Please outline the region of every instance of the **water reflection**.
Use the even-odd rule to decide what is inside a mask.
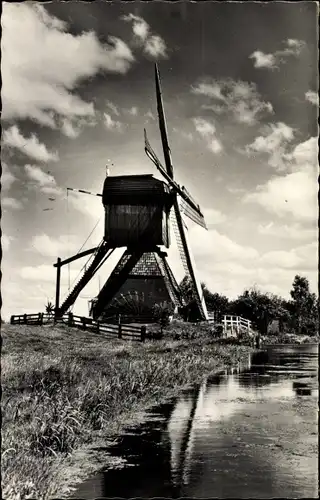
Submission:
[[[124,469],[103,472],[85,483],[77,491],[76,498],[110,497],[119,496],[124,498],[141,497],[156,497],[233,498],[316,497],[317,463],[315,449],[317,453],[316,421],[317,415],[317,347],[303,346],[285,346],[256,353],[245,364],[209,377],[200,387],[186,392],[174,403],[154,409],[150,414],[150,419],[136,429],[130,429],[110,451],[114,455],[124,457],[130,465]]]

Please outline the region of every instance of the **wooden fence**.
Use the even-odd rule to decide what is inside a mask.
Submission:
[[[222,328],[223,335],[227,337],[232,336],[237,336],[242,333],[246,332],[249,336],[253,336],[254,334],[251,321],[246,319],[239,316],[227,315],[223,315],[219,322],[215,317],[213,313],[209,313],[209,322],[217,325],[220,324]]]
[[[118,324],[112,324],[102,323],[89,318],[75,315],[70,312],[55,320],[57,324],[65,324],[71,327],[75,327],[83,330],[87,330],[104,336],[122,339],[141,341],[144,342],[145,339],[149,338],[145,325],[138,326],[125,324],[119,321]],[[51,315],[43,313],[37,313],[39,314],[34,314],[12,315],[10,322],[12,324],[41,325],[54,322],[54,317]]]

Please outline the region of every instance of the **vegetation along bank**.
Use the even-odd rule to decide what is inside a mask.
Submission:
[[[176,323],[165,329],[163,340],[144,343],[107,339],[96,334],[66,327],[14,325],[2,325],[2,413],[2,477],[3,499],[67,497],[72,490],[72,485],[84,479],[88,475],[106,465],[106,456],[103,463],[86,452],[91,444],[100,442],[106,444],[108,439],[113,439],[129,421],[136,422],[143,409],[177,393],[184,386],[199,382],[207,373],[228,367],[247,357],[251,347],[242,345],[222,345],[215,342],[208,328]]]

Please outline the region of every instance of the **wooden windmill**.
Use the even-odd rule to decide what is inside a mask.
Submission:
[[[137,295],[151,308],[154,303],[170,300],[177,307],[184,305],[184,301],[174,276],[167,261],[167,253],[161,250],[160,245],[169,248],[170,244],[170,235],[169,226],[172,222],[184,268],[191,285],[194,298],[198,308],[200,318],[206,320],[208,316],[201,286],[197,277],[187,238],[186,228],[181,212],[205,228],[204,218],[199,206],[194,201],[186,190],[175,183],[166,127],[157,65],[155,69],[157,104],[161,137],[165,161],[165,169],[150,146],[145,130],[145,152],[163,176],[166,182],[156,179],[152,175],[109,176],[108,171],[104,184],[102,198],[105,214],[105,235],[99,246],[81,253],[62,262],[59,258],[56,264],[57,276],[56,315],[61,316],[71,307],[82,290],[116,248],[126,247],[125,251],[96,298],[92,302],[91,313],[94,319],[100,319],[112,314],[120,304],[130,304],[130,298]],[[84,274],[63,303],[59,306],[60,271],[62,266],[88,254],[92,254]]]

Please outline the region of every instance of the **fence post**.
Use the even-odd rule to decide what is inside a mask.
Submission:
[[[145,342],[146,336],[146,325],[142,325],[141,328],[141,342]]]
[[[43,313],[39,313],[38,321],[39,325],[42,325],[43,323]]]
[[[73,325],[73,314],[74,313],[70,312],[68,314],[68,326],[72,327]]]
[[[82,324],[82,326],[85,331],[86,328],[86,318],[84,317],[81,318]]]
[[[12,315],[10,319],[10,324],[14,324],[14,315]]]
[[[122,326],[120,322],[118,325],[118,338],[121,339],[122,337]]]
[[[27,314],[24,314],[23,319],[24,317],[24,324],[27,324]]]
[[[100,323],[98,320],[96,323],[96,330],[99,335],[100,332]]]
[[[58,316],[59,312],[60,290],[61,270],[61,258],[58,257],[57,259],[56,268],[57,266],[56,285],[56,291],[55,306],[54,319],[54,323],[58,322],[57,321]]]

